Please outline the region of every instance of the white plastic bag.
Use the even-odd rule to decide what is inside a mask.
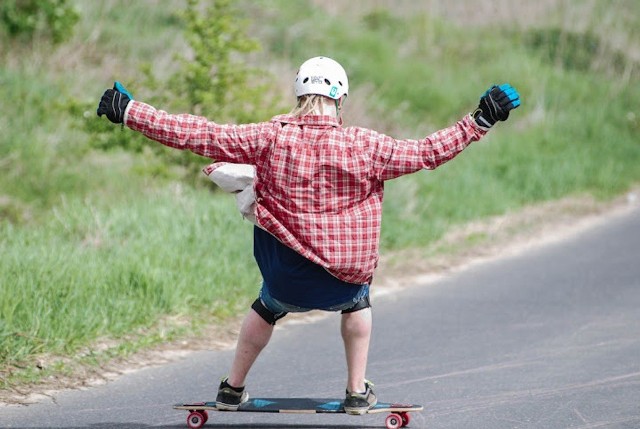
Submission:
[[[257,224],[255,216],[255,193],[253,187],[253,183],[255,176],[255,167],[247,164],[236,164],[220,162],[211,164],[203,169],[204,174],[224,191],[235,194],[237,206],[243,217],[255,224]]]

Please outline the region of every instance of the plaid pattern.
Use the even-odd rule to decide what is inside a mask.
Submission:
[[[378,259],[384,181],[425,169],[433,169],[453,158],[471,143],[481,138],[486,132],[468,115],[453,125],[420,140],[400,140],[360,127],[341,127],[335,118],[328,116],[307,116],[300,118],[289,115],[279,115],[266,122],[256,124],[230,125],[217,124],[204,118],[186,114],[172,115],[140,102],[132,101],[126,113],[125,122],[127,126],[167,146],[187,150],[218,161],[249,164],[256,166],[255,192],[256,196],[256,217],[259,224],[283,243],[311,261],[324,267],[332,274],[345,282],[359,284],[371,282]]]

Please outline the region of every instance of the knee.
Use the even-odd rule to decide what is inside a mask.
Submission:
[[[260,298],[259,298],[254,301],[251,307],[264,321],[270,325],[275,325],[278,320],[284,317],[288,313],[274,313],[266,307]]]
[[[342,332],[343,336],[350,336],[361,337],[370,335],[372,327],[372,317],[371,308],[366,308],[359,311],[348,313],[344,313],[342,316]]]

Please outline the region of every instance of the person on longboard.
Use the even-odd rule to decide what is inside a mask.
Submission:
[[[254,255],[263,277],[262,288],[243,322],[229,375],[220,384],[216,401],[219,409],[235,410],[248,399],[245,380],[253,364],[270,339],[276,322],[290,312],[305,312],[315,309],[342,312],[341,333],[344,343],[347,366],[346,396],[343,405],[348,414],[362,414],[378,402],[371,383],[365,379],[372,323],[369,289],[378,260],[384,182],[423,169],[433,169],[452,159],[472,143],[482,138],[496,122],[507,120],[510,111],[520,105],[519,93],[508,84],[493,86],[481,96],[478,108],[451,126],[421,139],[398,139],[361,127],[342,127],[342,108],[349,91],[347,74],[341,65],[328,57],[315,57],[303,62],[295,76],[294,87],[297,103],[291,112],[257,124],[218,124],[205,118],[186,114],[172,115],[136,100],[117,82],[102,95],[97,111],[98,116],[106,115],[111,122],[124,125],[162,144],[219,161],[255,166],[254,194]]]

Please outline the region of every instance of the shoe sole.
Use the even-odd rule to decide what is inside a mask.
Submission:
[[[359,408],[355,409],[351,408],[345,408],[345,413],[349,415],[362,415],[366,413],[369,409],[370,408]]]
[[[247,394],[243,401],[238,404],[233,404],[233,405],[220,402],[216,402],[216,409],[222,411],[237,411],[240,405],[249,401],[249,395]]]
[[[220,411],[237,411],[237,410],[239,407],[239,405],[229,405],[218,403],[216,403],[216,409]]]
[[[363,407],[353,408],[345,407],[344,409],[346,414],[353,415],[361,415],[365,414],[377,404],[377,398],[376,401],[372,404],[365,408]]]

